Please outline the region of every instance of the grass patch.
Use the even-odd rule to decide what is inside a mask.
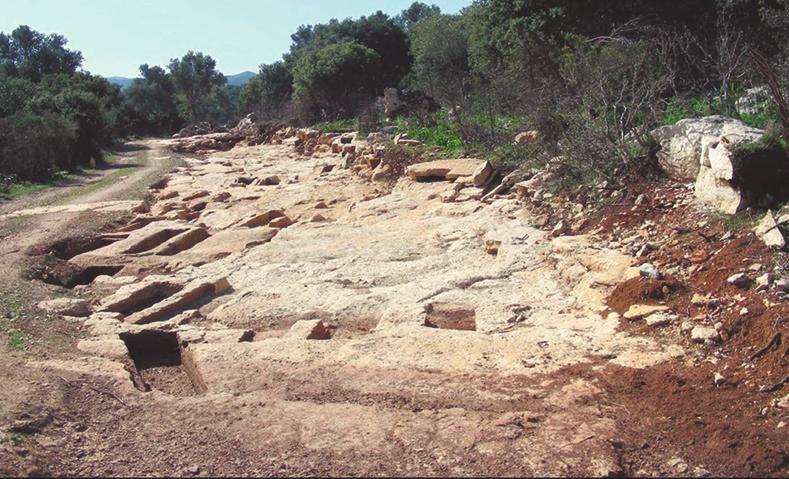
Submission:
[[[0,318],[14,320],[18,319],[23,317],[27,309],[31,303],[31,299],[24,294],[11,288],[3,288],[0,292]]]
[[[398,118],[396,122],[398,133],[406,135],[410,139],[414,139],[422,141],[425,145],[438,147],[439,153],[443,156],[462,156],[465,152],[466,146],[456,125],[449,122],[445,111],[440,111],[432,115],[433,125],[427,126],[418,124],[416,120],[412,118],[402,117]]]
[[[53,186],[53,183],[39,183],[24,182],[11,185],[9,188],[0,191],[0,199],[9,200],[21,196],[33,193]]]
[[[746,210],[733,215],[717,212],[711,214],[711,221],[722,225],[726,232],[734,232],[743,229],[753,229],[759,221],[763,218],[764,214],[755,215],[749,211]]]
[[[351,119],[343,119],[316,124],[314,128],[324,133],[342,133],[358,131],[359,129],[359,123],[358,119],[355,118]]]
[[[4,435],[4,441],[14,446],[21,446],[27,441],[28,437],[22,434],[14,432],[9,432]]]
[[[14,332],[9,335],[7,346],[8,351],[15,352],[21,352],[25,351],[26,347],[27,339],[26,335],[20,332]]]

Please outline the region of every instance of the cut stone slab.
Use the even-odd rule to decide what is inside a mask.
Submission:
[[[274,219],[284,217],[285,213],[281,210],[275,210],[277,209],[267,211],[261,214],[257,214],[250,218],[242,221],[239,225],[241,227],[255,228],[256,227],[267,225]]]
[[[489,175],[492,174],[492,169],[486,160],[476,159],[448,159],[446,160],[439,160],[412,165],[407,169],[407,173],[410,178],[415,181],[428,181],[437,179],[442,180],[453,181],[463,177],[468,177],[475,178],[475,182],[489,179]],[[488,176],[485,177],[486,171]]]
[[[178,235],[165,242],[154,250],[154,254],[162,256],[171,256],[183,251],[190,249],[200,242],[206,240],[210,235],[204,228],[194,228]]]
[[[82,340],[77,344],[77,348],[81,351],[85,353],[109,359],[119,360],[128,358],[128,350],[124,342],[119,339],[100,339],[96,340]]]
[[[38,308],[50,312],[66,316],[79,317],[88,317],[91,313],[91,308],[89,302],[83,299],[60,298],[38,303]]]
[[[191,329],[178,332],[178,342],[191,344],[202,343],[235,343],[248,342],[253,340],[255,336],[254,330],[225,329],[214,331],[208,331],[200,329]]]
[[[272,228],[276,228],[281,229],[286,228],[294,224],[296,222],[290,218],[286,216],[281,217],[277,218],[270,222],[269,225]]]
[[[230,285],[226,277],[221,277],[209,280],[197,280],[187,285],[182,289],[171,296],[158,302],[146,309],[126,317],[125,322],[133,324],[146,324],[162,320],[170,315],[186,308],[201,299],[213,295],[220,294],[230,289]]]
[[[201,261],[213,261],[227,256],[234,253],[238,253],[246,250],[254,246],[267,243],[273,239],[277,234],[278,230],[269,228],[242,228],[238,229],[228,229],[214,234],[194,247],[178,255],[177,258],[185,256],[192,257]]]
[[[98,310],[101,312],[125,313],[139,306],[153,301],[160,300],[175,293],[180,290],[184,285],[179,282],[168,280],[152,278],[144,282],[127,285],[121,287],[113,294],[103,299],[100,304]]]
[[[295,323],[284,337],[290,339],[323,340],[327,340],[331,338],[331,334],[330,331],[322,320],[316,320],[302,320]]]
[[[128,237],[105,247],[79,256],[75,258],[97,256],[113,256],[129,254],[136,254],[149,251],[159,246],[174,237],[189,230],[193,229],[193,226],[183,223],[168,221],[159,221],[150,224],[138,230],[130,232]]]
[[[665,306],[645,305],[633,305],[624,314],[624,318],[630,320],[635,320],[639,319],[643,317],[652,315],[656,313],[661,313],[669,311],[669,307]]]
[[[189,202],[193,200],[209,196],[210,194],[209,192],[205,190],[201,190],[183,197],[182,200],[184,202]]]

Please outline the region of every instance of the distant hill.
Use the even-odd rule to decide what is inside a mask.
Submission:
[[[233,86],[242,86],[249,82],[250,79],[255,76],[255,73],[248,71],[247,71],[234,75],[227,75],[226,77],[228,85]]]
[[[114,76],[105,78],[112,84],[117,85],[124,89],[131,85],[134,79],[127,78],[123,77]]]
[[[235,75],[227,75],[226,77],[228,86],[244,86],[251,78],[255,76],[254,72],[246,71]],[[124,89],[131,85],[134,79],[124,77],[114,76],[105,78],[112,84],[117,85]]]

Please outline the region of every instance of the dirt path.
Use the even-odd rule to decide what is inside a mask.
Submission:
[[[117,159],[113,164],[87,180],[71,181],[63,186],[53,187],[43,191],[0,203],[0,230],[3,238],[11,240],[0,245],[0,254],[4,255],[12,251],[3,248],[19,249],[38,243],[47,235],[55,235],[83,212],[98,211],[129,211],[128,203],[141,200],[147,186],[176,164],[171,155],[160,140],[145,140],[129,143],[121,150],[114,152]],[[119,207],[113,208],[113,203]]]
[[[67,235],[91,234],[126,217],[132,204],[139,204],[149,184],[158,179],[180,161],[169,152],[159,140],[147,140],[130,143],[114,153],[116,162],[85,180],[70,181],[63,185],[0,203],[0,315],[0,368],[3,372],[3,387],[0,393],[0,422],[18,413],[41,407],[37,397],[43,394],[47,404],[57,408],[61,399],[59,389],[41,391],[41,383],[55,388],[52,376],[27,365],[33,358],[71,356],[75,354],[75,340],[81,333],[78,325],[63,323],[35,308],[38,301],[64,295],[61,290],[37,281],[28,281],[22,278],[26,265],[26,251],[33,246],[55,241]],[[3,428],[4,433],[0,435],[0,463],[7,464],[7,469],[0,468],[0,474],[16,474],[37,470],[34,462],[11,452],[8,448],[15,445],[24,447],[23,436]]]
[[[747,399],[730,387],[710,391],[715,354],[676,337],[624,332],[604,301],[615,285],[639,276],[633,258],[588,236],[554,237],[536,228],[515,196],[484,203],[475,199],[473,188],[442,181],[422,183],[403,178],[395,184],[372,182],[351,174],[338,155],[299,156],[290,145],[261,145],[187,160],[155,194],[154,206],[89,248],[65,258],[72,267],[88,272],[92,283],[68,290],[35,282],[14,282],[43,290],[37,297],[86,298],[91,306],[83,319],[48,313],[36,320],[24,309],[16,316],[62,340],[28,340],[27,353],[4,360],[10,386],[2,392],[4,441],[0,473],[44,473],[69,476],[441,475],[783,475],[786,465],[778,416],[767,417],[759,433],[747,428],[748,418],[767,398]],[[71,211],[46,214],[15,234],[22,245],[40,242],[46,235],[35,230],[64,231],[85,220],[87,212]],[[705,424],[716,421],[696,406],[710,407],[717,399],[732,407],[727,414],[732,426],[710,433]],[[108,193],[90,193],[70,206],[129,199],[125,188]],[[22,249],[8,246],[7,256]]]

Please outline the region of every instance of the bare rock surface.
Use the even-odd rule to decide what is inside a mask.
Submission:
[[[167,407],[155,427],[203,418],[221,421],[224,433],[284,461],[298,457],[353,464],[347,471],[372,475],[380,464],[402,464],[402,474],[462,475],[493,471],[503,475],[608,475],[621,473],[614,420],[591,399],[600,392],[592,381],[562,371],[603,360],[618,367],[641,368],[684,354],[681,346],[619,331],[619,319],[609,315],[604,300],[615,283],[640,276],[631,256],[603,247],[587,236],[556,237],[530,226],[516,199],[441,201],[456,185],[445,182],[417,182],[411,178],[473,179],[493,174],[481,160],[452,160],[448,163],[418,165],[392,187],[366,181],[341,168],[327,169],[321,165],[340,154],[325,153],[307,158],[295,154],[293,145],[241,146],[188,162],[172,175],[150,208],[109,244],[69,260],[85,267],[117,263],[132,280],[115,283],[105,278],[89,287],[102,296],[84,326],[91,336],[78,345],[89,358],[41,362],[41,366],[104,377],[123,384],[123,403],[147,402],[141,413]],[[281,177],[279,184],[239,183],[238,178],[266,178]],[[433,452],[412,461],[415,450]]]

